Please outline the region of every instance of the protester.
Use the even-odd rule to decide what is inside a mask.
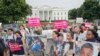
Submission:
[[[6,41],[6,45],[8,45],[8,42],[12,41],[10,40],[15,40],[14,31],[12,28],[9,28],[7,32]],[[10,51],[10,56],[12,56],[13,55],[11,51],[12,50],[8,50]]]
[[[65,56],[67,51],[69,50],[69,44],[67,44],[64,40],[63,41],[64,37],[62,33],[59,33],[59,36],[57,41],[59,42],[57,43],[56,44],[56,53],[55,51],[56,56]]]
[[[53,31],[52,36],[53,40],[56,41],[57,40],[59,36],[59,32],[57,31]]]
[[[29,37],[29,33],[30,34],[27,28],[25,28],[25,25],[20,25],[19,29],[20,27],[20,32],[22,36],[23,45],[24,45],[25,54],[28,55],[28,50],[27,52],[28,46],[27,37]],[[26,29],[27,29],[27,30],[26,31]]]
[[[5,46],[4,42],[2,38],[0,38],[0,56],[4,56],[4,52],[6,47]]]
[[[22,35],[22,37],[26,38],[25,37],[26,32],[24,26],[22,24],[20,27],[20,31]]]
[[[64,36],[63,38],[63,34],[59,33],[59,35],[56,45],[55,55],[58,56],[62,56],[64,51],[65,44],[66,44],[63,40]]]
[[[54,47],[54,56],[65,56],[69,53],[66,53],[69,51],[70,45],[66,42],[64,41],[64,37],[62,33],[57,31],[54,31],[53,34],[54,44],[53,49]]]
[[[82,24],[81,25],[82,29],[84,32],[88,29],[87,28],[84,23]]]
[[[7,53],[4,53],[6,47],[5,46],[3,35],[4,35],[2,28],[1,26],[0,29],[0,56],[5,56],[3,55]]]
[[[74,50],[73,52],[74,47],[73,49],[74,45],[74,34],[72,32],[68,32],[67,35],[67,42],[70,46],[68,52],[67,51],[67,56],[69,55],[73,56],[71,55],[74,55]]]
[[[85,39],[85,35],[83,29],[82,30],[81,26],[76,26],[75,29],[74,39],[77,41],[84,41]]]
[[[8,49],[10,52],[10,56],[12,56],[14,54],[15,56],[18,55],[18,56],[22,55],[24,56],[30,54],[30,50],[31,48],[32,56],[34,55],[37,56],[44,56],[44,52],[48,52],[46,54],[46,56],[74,56],[73,54],[78,50],[80,50],[80,48],[78,49],[73,50],[73,49],[78,47],[77,45],[80,43],[77,43],[76,47],[74,44],[75,43],[78,41],[80,42],[82,41],[86,41],[91,42],[100,43],[100,39],[97,32],[98,29],[97,28],[94,24],[94,26],[89,26],[88,29],[86,28],[84,24],[80,25],[82,26],[77,25],[76,27],[75,25],[75,29],[73,25],[66,27],[68,28],[60,29],[51,29],[48,33],[48,31],[44,33],[42,32],[44,32],[43,27],[39,26],[37,28],[37,26],[35,27],[31,26],[33,27],[28,27],[24,25],[20,25],[19,29],[20,29],[19,31],[15,32],[15,35],[14,33],[15,29],[14,31],[13,28],[9,28],[6,33],[6,31],[5,31],[6,29],[2,30],[4,29],[0,28],[0,55],[3,55],[4,50],[4,46],[3,48],[4,45],[7,47],[5,49]],[[12,52],[10,45],[8,45],[12,40],[20,46],[18,47],[22,47],[20,48],[16,52]],[[84,56],[86,54],[85,51],[83,50],[87,48],[82,48],[82,53],[85,53],[84,55],[82,54],[81,56],[83,55]],[[45,45],[44,46],[44,42],[46,42],[45,40],[47,40],[47,43],[45,43]],[[44,26],[45,29],[45,27],[47,28],[49,27]],[[43,47],[46,45],[46,48]],[[53,27],[52,23],[51,26]],[[47,36],[51,35],[50,36],[50,37]],[[3,46],[2,43],[3,43],[4,43]],[[49,24],[48,26],[50,26]],[[51,33],[53,34],[50,34]]]
[[[13,53],[14,55],[14,56],[18,55],[16,56],[25,56],[24,48],[23,47],[22,36],[20,32],[21,31],[16,31],[15,34],[16,34],[16,38],[15,42],[19,45],[21,49]]]
[[[57,31],[53,31],[52,34],[52,38],[47,40],[47,43],[50,43],[49,45],[47,44],[48,45],[47,49],[48,48],[47,50],[50,50],[46,52],[48,52],[47,55],[50,56],[55,56],[56,45],[58,41],[57,41],[59,36],[59,32]]]
[[[93,42],[100,43],[100,41],[97,40],[98,36],[96,32],[97,31],[95,31],[91,29],[90,29],[87,31],[86,40],[87,41]]]

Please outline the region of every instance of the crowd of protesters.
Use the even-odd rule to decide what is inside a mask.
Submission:
[[[85,26],[83,23],[82,25],[70,26],[66,29],[54,29],[50,28],[46,30],[52,30],[51,34],[51,38],[48,38],[48,34],[47,36],[45,32],[44,34],[46,35],[43,35],[44,27],[34,27],[36,28],[29,27],[24,26],[26,25],[21,25],[19,26],[19,30],[16,31],[12,28],[7,29],[9,30],[4,30],[1,26],[0,29],[0,56],[30,56],[28,55],[37,56],[75,56],[76,53],[75,46],[76,41],[85,41],[95,43],[100,43],[100,37],[97,32],[98,31],[97,27],[93,25],[92,27],[85,27]],[[44,43],[42,40],[43,37],[46,41],[47,39],[47,43]],[[99,51],[98,56],[100,55],[100,50],[97,51]],[[49,43],[50,42],[52,43]]]

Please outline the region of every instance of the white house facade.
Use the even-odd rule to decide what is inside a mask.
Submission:
[[[41,21],[46,21],[44,20],[48,21],[53,20],[51,21],[56,20],[68,20],[68,11],[66,9],[55,7],[45,6],[41,6],[43,7],[33,7],[32,10],[32,15],[29,17],[36,17],[40,18]]]

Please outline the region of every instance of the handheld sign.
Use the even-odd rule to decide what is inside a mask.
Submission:
[[[64,29],[68,27],[68,21],[64,20],[57,20],[53,22],[54,29]]]
[[[92,27],[92,23],[86,22],[84,22],[86,28],[87,27]]]
[[[29,18],[28,21],[28,26],[33,27],[37,27],[41,25],[40,20],[40,18]]]
[[[83,23],[83,18],[76,18],[76,23]]]

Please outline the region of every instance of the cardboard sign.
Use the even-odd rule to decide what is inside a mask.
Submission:
[[[84,22],[85,26],[88,27],[92,27],[92,23],[86,22]]]
[[[83,23],[83,18],[76,18],[76,23]]]
[[[28,26],[33,27],[37,27],[41,25],[40,22],[40,18],[29,18],[28,21]]]
[[[53,22],[54,29],[64,29],[68,27],[68,22],[65,20],[58,20]]]

